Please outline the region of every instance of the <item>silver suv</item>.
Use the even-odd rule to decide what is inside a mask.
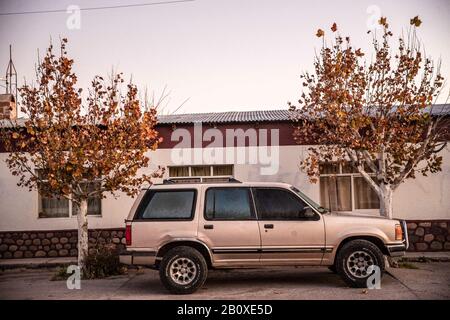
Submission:
[[[185,181],[167,180],[163,183],[142,191],[136,200],[126,221],[127,251],[120,256],[121,263],[150,266],[159,270],[160,278],[165,287],[172,293],[181,294],[191,293],[201,287],[207,277],[208,269],[274,266],[328,266],[340,275],[347,284],[353,287],[366,287],[368,278],[377,265],[382,273],[385,267],[384,255],[396,256],[403,255],[408,246],[405,222],[381,217],[364,216],[347,213],[331,213],[321,207],[292,185],[281,183],[244,183],[231,179],[227,182],[199,182],[189,183]]]

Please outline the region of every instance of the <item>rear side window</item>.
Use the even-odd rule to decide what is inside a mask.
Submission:
[[[138,219],[172,219],[176,220],[183,219],[192,219],[195,207],[196,191],[194,190],[148,190],[138,209],[137,216]]]
[[[248,220],[255,219],[254,210],[253,212],[250,190],[249,188],[209,188],[206,193],[205,216],[206,220]]]
[[[291,192],[282,189],[260,188],[255,188],[254,191],[255,201],[259,219],[264,220],[300,220],[305,219],[305,209],[308,207],[307,204],[297,197]]]

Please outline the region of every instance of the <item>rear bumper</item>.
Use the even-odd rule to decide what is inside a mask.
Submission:
[[[156,258],[156,251],[146,250],[127,250],[123,252],[119,255],[119,257],[120,263],[128,265],[143,265],[150,266],[155,264]]]

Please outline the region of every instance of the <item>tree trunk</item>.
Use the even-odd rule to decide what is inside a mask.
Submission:
[[[77,215],[78,227],[78,265],[83,272],[85,264],[85,260],[87,256],[88,252],[88,231],[87,208],[87,200],[85,199],[80,202],[80,209]]]
[[[380,214],[385,217],[392,218],[393,212],[392,202],[393,196],[393,191],[391,186],[390,185],[381,183],[380,186],[380,192],[379,196],[380,206]]]

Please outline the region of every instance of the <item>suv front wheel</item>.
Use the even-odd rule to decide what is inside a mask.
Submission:
[[[208,268],[205,259],[202,254],[193,248],[185,246],[180,246],[172,249],[165,254],[160,264],[159,271],[160,279],[163,284],[171,293],[178,294],[189,294],[194,292],[203,285],[207,277]]]
[[[359,288],[367,288],[367,280],[373,273],[373,271],[369,273],[369,267],[373,265],[380,267],[380,279],[385,269],[383,254],[375,244],[366,240],[353,240],[343,245],[337,254],[336,263],[335,263],[337,272],[349,286]]]

